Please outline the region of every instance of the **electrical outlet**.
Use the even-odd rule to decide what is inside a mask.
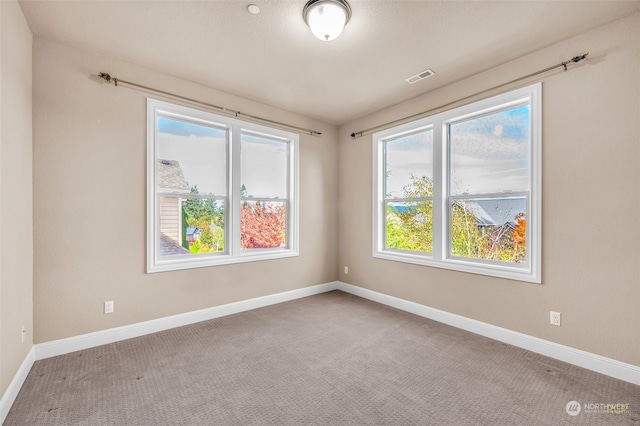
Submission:
[[[348,273],[348,266],[345,266],[344,269],[344,273],[348,275],[349,271]]]
[[[550,324],[553,325],[557,326],[561,326],[561,313],[552,311],[550,311]]]
[[[25,342],[26,334],[26,327],[24,326],[22,326],[21,333],[21,343],[23,343]]]
[[[105,301],[104,304],[104,312],[105,314],[109,314],[114,312],[114,302],[112,301]]]

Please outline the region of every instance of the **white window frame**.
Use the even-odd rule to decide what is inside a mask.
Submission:
[[[257,261],[299,256],[299,166],[299,135],[292,133],[180,105],[154,99],[147,97],[147,273],[152,273]],[[225,251],[220,253],[165,256],[160,256],[159,209],[159,199],[156,187],[157,132],[156,125],[158,116],[173,117],[190,122],[207,124],[227,131],[227,193],[225,197],[216,197],[225,199]],[[284,142],[288,144],[287,215],[286,247],[260,249],[240,249],[240,219],[242,178],[241,173],[241,137],[243,133],[257,135]]]
[[[541,283],[541,214],[542,184],[541,176],[542,142],[542,83],[528,86],[375,133],[372,138],[373,148],[373,258],[390,260],[535,283]],[[527,207],[527,263],[518,263],[498,262],[480,259],[471,259],[450,256],[450,223],[449,212],[450,198],[448,192],[449,177],[448,138],[448,125],[464,119],[502,110],[509,106],[522,104],[524,100],[530,104],[530,143],[529,162],[530,184]],[[433,244],[432,253],[390,249],[386,248],[385,173],[384,145],[386,141],[416,130],[432,126],[433,130]]]

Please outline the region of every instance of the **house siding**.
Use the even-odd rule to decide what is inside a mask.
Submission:
[[[181,198],[169,197],[161,197],[160,202],[160,233],[165,235],[178,244],[181,245],[182,241],[181,236],[182,232],[181,219],[181,210],[180,206],[181,202]]]

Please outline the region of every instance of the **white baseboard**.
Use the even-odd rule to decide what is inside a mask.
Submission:
[[[640,367],[541,339],[437,309],[338,281],[327,283],[214,307],[149,321],[129,325],[35,345],[35,360],[39,360],[173,328],[237,313],[334,290],[339,290],[449,325],[509,344],[631,383],[640,385]]]
[[[342,282],[338,282],[337,289],[345,292],[433,320],[480,335],[581,367],[634,384],[640,385],[640,367],[615,360],[510,330],[492,325],[437,309]]]
[[[0,400],[0,424],[3,424],[21,388],[35,361],[35,348],[32,346],[30,350],[19,368],[9,386]]]
[[[153,333],[216,318],[288,301],[338,289],[338,282],[332,282],[289,291],[227,304],[143,322],[67,338],[43,343],[35,345],[36,361],[68,353]]]

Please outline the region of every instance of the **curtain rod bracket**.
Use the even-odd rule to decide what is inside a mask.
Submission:
[[[586,53],[582,55],[576,56],[573,58],[572,58],[571,62],[577,63],[586,58],[589,54],[589,52],[586,52]]]
[[[104,80],[108,83],[111,83],[111,77],[109,73],[100,72],[98,75],[98,77],[103,79]]]
[[[568,64],[573,63],[577,63],[581,61],[587,57],[589,53],[589,52],[586,53],[581,55],[575,56],[571,59],[563,62],[560,64],[564,67],[564,71],[567,71],[568,69]]]

